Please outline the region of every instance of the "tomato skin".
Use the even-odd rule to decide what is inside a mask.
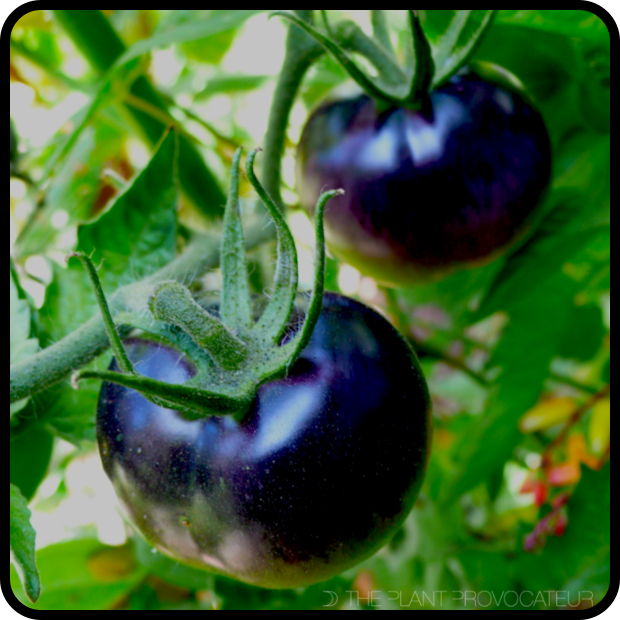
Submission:
[[[322,189],[335,186],[344,189],[346,195],[334,198],[326,207],[325,221],[327,244],[336,256],[381,281],[397,285],[442,277],[457,269],[487,262],[509,247],[527,229],[551,179],[551,146],[543,119],[527,99],[499,71],[486,67],[484,79],[473,70],[464,71],[430,94],[421,111],[394,108],[380,113],[373,100],[365,96],[329,103],[314,112],[305,127],[298,147],[296,178],[302,206],[311,213]]]
[[[190,422],[178,413],[154,405],[135,392],[113,384],[103,384],[98,411],[98,440],[103,464],[132,523],[151,544],[177,560],[267,588],[301,587],[322,581],[350,568],[379,549],[397,531],[412,508],[421,485],[428,460],[431,425],[430,398],[415,355],[395,329],[381,315],[355,301],[328,292],[324,298],[322,312],[310,342],[286,378],[264,384],[242,424],[229,417],[212,417]],[[144,341],[132,340],[127,347],[141,374],[178,383],[190,377],[193,371],[177,351]]]

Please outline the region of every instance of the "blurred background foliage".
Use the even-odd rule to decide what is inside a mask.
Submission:
[[[95,450],[94,420],[98,386],[95,382],[76,392],[66,382],[11,407],[10,480],[30,503],[43,591],[37,604],[27,602],[13,565],[10,582],[19,600],[38,609],[319,609],[331,602],[326,590],[339,596],[338,608],[439,609],[459,609],[554,609],[571,603],[582,608],[602,600],[610,584],[609,458],[610,444],[610,34],[600,18],[586,11],[504,11],[500,12],[475,57],[506,67],[521,80],[544,114],[554,147],[554,179],[537,229],[514,253],[485,267],[458,273],[442,282],[388,292],[349,266],[328,261],[327,287],[361,299],[385,313],[417,349],[430,384],[435,416],[433,456],[419,504],[392,543],[360,566],[331,581],[302,591],[267,592],[183,567],[151,549],[125,526]],[[236,146],[252,149],[263,141],[274,87],[283,58],[286,26],[259,10],[135,10],[28,12],[12,29],[10,45],[11,179],[10,189],[11,299],[11,364],[69,334],[97,312],[82,270],[63,261],[77,246],[96,248],[98,260],[105,259],[104,288],[110,292],[163,266],[197,234],[218,235],[229,166]],[[336,62],[323,56],[310,70],[292,112],[283,167],[283,195],[299,250],[302,287],[311,285],[313,233],[294,192],[294,149],[309,112],[324,99],[356,91]],[[178,130],[180,200],[175,199],[173,161],[150,156],[168,125]],[[252,254],[251,286],[260,294],[273,266],[269,243]],[[442,31],[452,11],[421,12],[431,44]],[[406,21],[397,10],[387,12],[395,44],[404,42]],[[197,293],[218,289],[219,273],[214,269],[193,284]],[[143,169],[148,180],[117,200],[120,190]],[[332,11],[354,19],[369,30],[369,11]],[[244,186],[246,217],[265,221]],[[109,353],[93,363],[107,367]]]

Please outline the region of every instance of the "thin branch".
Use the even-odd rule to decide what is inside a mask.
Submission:
[[[600,388],[580,382],[570,377],[553,372],[552,372],[549,377],[552,381],[566,385],[574,388],[585,393],[594,395],[598,393],[601,388]]]
[[[551,454],[555,448],[563,444],[571,430],[580,420],[595,404],[609,396],[611,391],[611,386],[608,384],[580,406],[576,409],[560,432],[546,447],[542,456],[542,468],[548,467],[551,463]]]
[[[98,311],[95,316],[81,327],[58,342],[36,354],[10,367],[10,403],[41,392],[70,377],[71,373],[86,365],[109,348],[109,342],[101,315]],[[153,290],[153,284],[167,280],[175,280],[182,283],[190,277],[196,277],[219,265],[220,253],[220,239],[201,237],[191,243],[185,252],[161,270],[142,280],[118,289],[108,300],[113,314],[128,308],[147,308],[148,298]],[[250,230],[246,237],[245,247],[250,250],[274,239],[274,228],[259,226]],[[130,330],[124,326],[119,326],[120,337],[126,336]]]

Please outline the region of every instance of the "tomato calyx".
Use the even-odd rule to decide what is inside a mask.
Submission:
[[[326,11],[321,11],[324,26],[323,31],[289,11],[279,10],[270,14],[284,18],[303,30],[322,46],[343,68],[365,93],[376,101],[379,109],[398,107],[420,109],[426,101],[429,91],[445,82],[465,65],[494,18],[495,11],[477,11],[485,15],[472,17],[473,11],[455,11],[455,16],[433,48],[422,26],[421,11],[407,10],[411,49],[407,50],[410,61],[406,67],[400,66],[392,47],[383,10],[372,10],[373,37],[366,35],[355,21],[345,20],[332,27],[328,20]],[[371,77],[352,58],[351,53],[358,54],[370,62],[377,71],[377,76]],[[459,42],[464,29],[468,32],[466,45]]]
[[[242,152],[239,148],[233,160],[231,184],[225,214],[221,253],[223,287],[218,317],[195,302],[188,288],[175,281],[156,284],[149,298],[148,313],[141,310],[122,312],[112,317],[93,263],[83,252],[70,255],[79,259],[89,275],[106,328],[107,334],[121,371],[82,371],[73,376],[74,387],[82,379],[98,379],[136,390],[157,405],[180,411],[190,418],[230,414],[241,420],[251,404],[259,386],[268,381],[284,376],[308,342],[321,311],[324,286],[325,252],[322,214],[329,199],[344,192],[337,190],[323,193],[317,203],[315,219],[316,241],[314,284],[303,325],[286,343],[281,342],[288,329],[297,293],[298,277],[297,255],[293,238],[283,215],[254,174],[253,165],[259,148],[247,155],[246,175],[267,209],[276,227],[277,241],[277,258],[273,293],[260,317],[254,320],[249,288],[239,201],[239,168]],[[196,374],[182,385],[171,384],[141,376],[130,361],[117,331],[117,324],[128,325],[168,341],[194,361]]]

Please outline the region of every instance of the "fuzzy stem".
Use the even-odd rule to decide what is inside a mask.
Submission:
[[[291,24],[287,38],[285,57],[275,90],[269,115],[268,127],[264,143],[264,164],[262,170],[262,176],[265,189],[280,209],[285,208],[281,195],[281,164],[284,153],[288,123],[298,90],[306,73],[312,64],[324,53],[322,47],[295,25]],[[313,10],[295,10],[294,12],[303,22],[311,23]]]
[[[109,341],[101,315],[98,311],[95,316],[81,327],[61,340],[25,360],[10,367],[10,403],[41,392],[68,378],[73,371],[87,364],[109,348]],[[112,313],[129,308],[147,308],[148,297],[152,292],[152,284],[168,280],[185,281],[189,276],[196,277],[210,269],[216,268],[219,263],[219,238],[205,242],[205,237],[199,237],[196,241],[192,242],[183,254],[161,270],[145,279],[118,289],[108,300]],[[246,237],[245,248],[250,249],[255,248],[272,239],[274,234],[273,228],[258,227],[251,230]],[[128,327],[119,326],[120,337],[124,337],[131,331]]]

